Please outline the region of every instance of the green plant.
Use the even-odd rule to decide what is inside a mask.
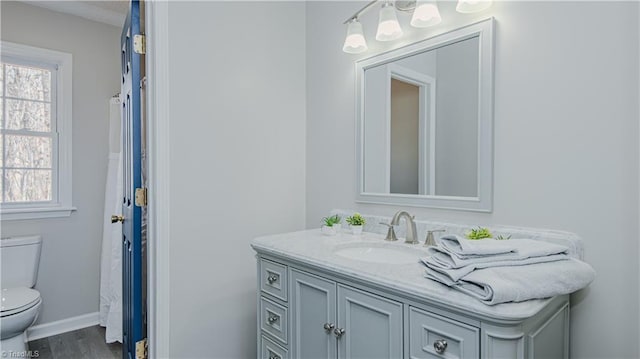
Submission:
[[[509,240],[511,237],[511,235],[507,235],[506,237],[502,235],[499,235],[494,238],[497,240]]]
[[[324,217],[322,220],[325,226],[329,227],[333,227],[334,224],[340,224],[341,220],[341,217],[337,215],[332,215],[334,216]]]
[[[346,222],[353,226],[360,226],[365,224],[366,222],[364,218],[358,213],[355,213],[351,216],[346,218]]]
[[[466,233],[466,237],[469,239],[473,240],[477,240],[487,238],[492,238],[492,235],[488,228],[478,227],[477,229],[473,229]]]

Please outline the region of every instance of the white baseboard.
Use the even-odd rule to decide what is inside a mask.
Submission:
[[[27,341],[31,341],[56,335],[100,324],[99,323],[99,312],[94,312],[57,321],[36,325],[29,328],[26,335]]]

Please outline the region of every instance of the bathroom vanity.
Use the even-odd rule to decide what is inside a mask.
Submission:
[[[257,238],[251,243],[257,254],[258,281],[257,316],[258,359],[309,358],[524,358],[568,358],[569,344],[569,296],[488,306],[473,298],[424,277],[424,267],[418,260],[426,254],[423,244],[409,245],[403,241],[385,242],[381,233],[371,233],[355,236],[344,232],[334,236],[326,236],[317,229]],[[566,243],[574,243],[573,238],[561,238]],[[575,246],[571,249],[574,254],[582,250]],[[379,223],[372,218],[368,223]]]

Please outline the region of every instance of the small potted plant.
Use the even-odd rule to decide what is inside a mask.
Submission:
[[[334,216],[325,217],[322,219],[323,223],[321,230],[322,233],[328,235],[334,235],[340,232],[341,228],[341,217],[337,215],[332,215]]]
[[[493,236],[489,229],[487,228],[481,227],[476,228],[478,229],[472,229],[466,233],[466,237],[471,240],[478,240],[486,238],[492,238]]]
[[[354,213],[352,216],[346,218],[347,223],[349,223],[351,229],[353,234],[356,235],[360,235],[362,232],[363,226],[366,222],[364,218],[358,213]]]

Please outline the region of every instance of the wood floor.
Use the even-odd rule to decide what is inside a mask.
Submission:
[[[105,328],[99,326],[95,326],[29,342],[29,350],[33,353],[31,357],[36,357],[33,352],[37,351],[37,358],[42,359],[75,359],[92,358],[99,359],[122,359],[122,353],[121,344],[116,342],[109,344],[105,343]]]

